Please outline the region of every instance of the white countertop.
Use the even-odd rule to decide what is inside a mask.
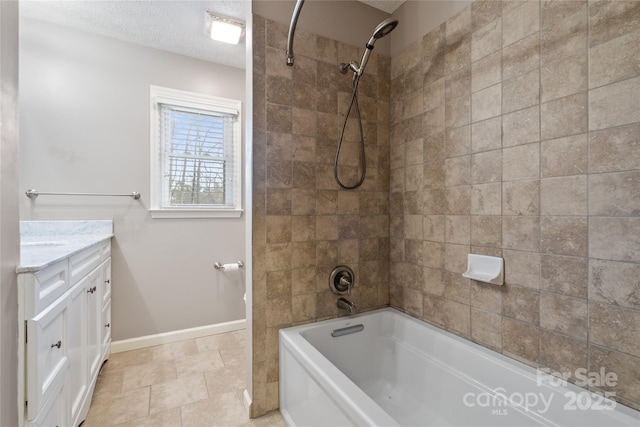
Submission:
[[[24,221],[20,223],[21,246],[20,263],[16,269],[16,273],[34,272],[38,271],[93,246],[110,239],[114,236],[112,221]]]

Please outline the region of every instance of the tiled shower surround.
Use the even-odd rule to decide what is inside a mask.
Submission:
[[[373,172],[362,190],[338,191],[331,170],[340,117],[349,92],[349,80],[337,73],[335,63],[359,57],[359,49],[308,34],[296,35],[296,68],[288,70],[284,63],[285,27],[255,16],[254,87],[254,278],[253,416],[277,406],[277,328],[338,316],[326,281],[331,267],[344,263],[357,269],[356,302],[365,310],[389,304],[416,317],[533,366],[564,373],[612,371],[617,374],[617,386],[595,388],[613,392],[621,403],[640,409],[640,87],[640,1],[537,1],[477,1],[391,59],[380,57],[366,69],[377,82],[363,85],[369,112],[364,113]],[[504,257],[506,286],[498,287],[462,278],[468,252]]]
[[[356,284],[350,298],[362,311],[389,306],[389,104],[390,58],[373,54],[360,83],[359,98],[366,144],[367,178],[359,190],[341,190],[334,180],[333,165],[340,128],[351,94],[351,75],[339,74],[338,63],[359,60],[363,49],[297,30],[295,40],[295,66],[285,65],[288,26],[254,15],[254,121],[253,156],[253,390],[252,417],[278,407],[278,330],[283,327],[338,317],[337,298],[329,289],[328,280],[332,269],[339,265],[349,265],[356,275]],[[357,181],[358,141],[357,122],[350,118],[341,155],[340,175],[348,185]]]

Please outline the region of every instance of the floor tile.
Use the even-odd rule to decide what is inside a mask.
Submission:
[[[177,379],[176,367],[175,363],[163,361],[161,362],[151,362],[147,364],[139,366],[126,368],[124,370],[124,377],[122,385],[122,390],[125,391],[169,381]]]
[[[247,332],[242,330],[229,333],[221,334],[120,353],[114,353],[103,367],[97,381],[90,410],[83,427],[147,426],[158,427],[202,427],[207,426],[242,427],[286,427],[284,420],[277,410],[257,419],[249,420],[243,394],[246,387],[245,341]]]
[[[109,396],[102,396],[93,399],[89,413],[82,427],[101,427],[108,426],[132,420],[146,416],[149,412],[149,405],[150,387],[146,387]]]
[[[186,356],[196,354],[198,350],[195,340],[187,340],[151,347],[150,348],[152,355],[154,361],[165,361],[184,358]]]
[[[186,405],[181,408],[183,426],[222,426],[226,427],[233,426],[237,426],[249,420],[248,417],[234,392],[229,392],[213,395],[210,399],[198,401],[192,404]]]
[[[121,392],[125,371],[122,369],[108,371],[103,368],[99,374],[94,390],[93,397],[94,399],[103,395],[112,396]]]
[[[281,414],[277,409],[261,417],[247,421],[246,423],[240,425],[239,427],[287,427],[287,426]]]
[[[181,412],[179,407],[154,414],[116,425],[116,427],[182,427],[181,416]]]
[[[153,355],[151,348],[140,349],[118,353],[112,353],[108,361],[103,368],[105,372],[118,369],[145,364],[152,361]]]
[[[198,351],[203,352],[217,350],[231,346],[240,346],[244,347],[246,338],[246,332],[242,330],[228,333],[206,336],[195,339]]]
[[[230,368],[223,368],[207,372],[204,373],[208,390],[210,394],[214,394],[237,390],[238,389],[244,389],[246,386],[246,369],[242,366],[235,366]]]
[[[198,353],[174,360],[178,376],[182,376],[216,370],[224,367],[223,361],[219,353],[216,349],[215,351]]]
[[[162,383],[151,386],[150,411],[152,414],[201,400],[210,398],[209,397],[203,373],[181,377],[175,380]]]
[[[245,365],[246,356],[244,347],[233,347],[229,348],[223,348],[219,350],[223,362],[226,367]]]

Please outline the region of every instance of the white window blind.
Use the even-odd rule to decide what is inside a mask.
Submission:
[[[214,206],[219,207],[233,205],[234,195],[233,172],[237,166],[233,155],[233,124],[237,117],[226,114],[217,114],[195,109],[190,110],[161,103],[160,138],[162,145],[164,171],[163,175],[162,202],[163,207],[190,206]]]
[[[156,176],[156,199],[152,211],[166,211],[159,216],[167,217],[166,212],[172,212],[172,217],[200,217],[203,211],[212,210],[239,210],[240,190],[241,186],[239,173],[241,166],[239,144],[239,111],[226,104],[217,105],[204,103],[201,96],[190,102],[185,92],[179,92],[179,99],[162,92],[152,102],[156,118],[155,147],[157,167]]]

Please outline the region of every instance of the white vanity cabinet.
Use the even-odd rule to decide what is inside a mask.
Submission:
[[[27,405],[27,412],[29,419],[35,419],[50,395],[54,395],[60,384],[65,382],[69,363],[67,347],[68,315],[68,295],[66,294],[32,318],[26,321],[26,363],[27,373],[26,378],[27,398],[30,405]]]
[[[110,239],[92,245],[37,271],[23,272],[18,274],[20,313],[19,331],[21,343],[19,358],[19,404],[22,408],[20,420],[20,426],[69,426],[76,427],[86,418],[99,369],[110,353],[111,336],[110,332],[111,280]]]
[[[87,288],[88,277],[81,280],[75,285],[71,289],[69,297],[69,313],[68,322],[71,329],[67,341],[67,348],[69,360],[68,382],[69,398],[68,405],[70,409],[70,419],[76,418],[80,412],[87,393],[89,382],[89,376],[87,350],[87,327],[86,323],[88,306],[87,302],[88,296]]]
[[[103,353],[101,347],[102,340],[101,339],[102,335],[101,324],[102,320],[101,299],[102,279],[100,266],[90,273],[88,279],[87,300],[88,314],[86,322],[87,326],[87,357],[89,368],[89,377],[92,378],[97,375],[102,362],[101,357]]]

